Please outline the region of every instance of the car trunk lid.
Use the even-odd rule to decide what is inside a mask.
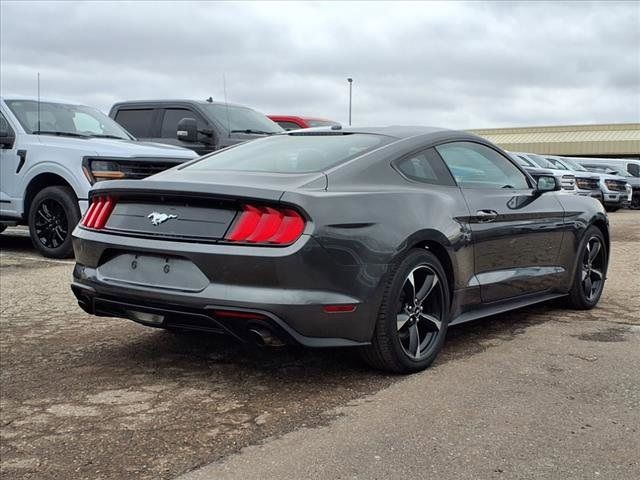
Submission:
[[[233,172],[222,172],[211,180],[200,171],[198,175],[182,173],[178,176],[161,174],[144,180],[124,180],[99,182],[91,192],[92,203],[100,199],[112,199],[112,210],[103,226],[98,227],[110,232],[129,235],[190,241],[216,242],[223,239],[246,203],[256,203],[260,205],[276,205],[285,191],[305,186],[310,188],[325,189],[327,179],[322,173],[287,175],[263,173]],[[83,220],[84,227],[93,228]]]

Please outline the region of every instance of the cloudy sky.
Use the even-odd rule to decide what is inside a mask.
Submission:
[[[354,125],[417,124],[459,128],[640,121],[640,2],[564,3],[521,2],[474,3],[344,3],[104,2],[13,2],[0,0],[0,91],[4,94],[35,95],[37,72],[41,74],[42,97],[69,99],[107,110],[113,102],[126,99],[167,98],[223,99],[223,73],[226,77],[228,101],[253,106],[264,113],[299,114],[327,117],[346,123],[348,114],[348,77],[354,77],[353,108]]]

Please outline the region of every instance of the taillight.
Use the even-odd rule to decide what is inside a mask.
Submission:
[[[305,227],[305,220],[297,211],[287,208],[247,205],[242,205],[242,212],[238,217],[225,237],[227,241],[236,242],[261,244],[286,245],[295,242],[301,235]]]
[[[81,224],[85,227],[95,229],[103,229],[115,206],[115,200],[110,197],[95,197],[92,202],[83,219]]]

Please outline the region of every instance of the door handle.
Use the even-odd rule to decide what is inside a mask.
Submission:
[[[498,214],[496,211],[492,210],[478,210],[476,213],[476,217],[478,218],[480,222],[491,222],[495,220],[497,218]]]

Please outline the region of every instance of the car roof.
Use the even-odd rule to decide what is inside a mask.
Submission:
[[[85,106],[85,104],[70,100],[66,99],[61,99],[47,98],[41,97],[39,100],[37,96],[13,95],[4,95],[0,97],[0,101],[32,101],[36,102],[38,101],[46,103],[55,103],[68,105],[72,105]]]
[[[154,105],[163,105],[186,104],[209,105],[213,105],[237,107],[251,109],[251,107],[239,104],[220,102],[217,101],[209,102],[205,100],[181,99],[146,99],[144,100],[125,100],[114,103],[112,108],[124,105],[137,105],[141,106]]]
[[[302,135],[310,135],[320,133],[335,132],[335,134],[343,134],[348,133],[353,134],[357,133],[383,135],[400,139],[429,135],[447,133],[467,136],[469,138],[481,138],[467,132],[457,131],[438,127],[416,126],[359,127],[352,126],[338,127],[319,127],[289,132],[289,134]]]
[[[323,121],[339,123],[336,121],[321,117],[306,116],[298,115],[287,115],[271,114],[266,115],[272,119],[277,119],[281,121],[289,121],[289,120],[293,121],[297,120],[310,121]]]

